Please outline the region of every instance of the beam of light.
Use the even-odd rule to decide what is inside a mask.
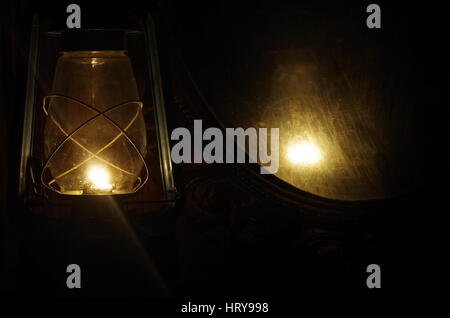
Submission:
[[[101,167],[97,166],[92,166],[89,170],[87,174],[87,179],[91,182],[93,190],[109,191],[113,188],[110,182],[110,176],[109,172],[105,169]]]
[[[135,254],[146,268],[142,278],[146,280],[149,284],[149,288],[152,287],[152,292],[157,292],[159,297],[173,297],[173,295],[160,273],[148,252],[135,232],[129,223],[117,201],[113,197],[109,196],[106,199],[107,204],[115,219],[121,226],[121,230],[125,235],[125,239],[129,244],[133,253]]]
[[[287,150],[287,158],[291,163],[296,164],[310,165],[318,163],[322,160],[322,154],[319,148],[315,144],[308,141],[301,141],[303,142],[296,143],[289,146]]]

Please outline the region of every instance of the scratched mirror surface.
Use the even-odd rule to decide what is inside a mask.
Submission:
[[[287,3],[282,6],[263,2],[234,9],[233,5],[222,2],[220,10],[211,9],[212,19],[191,24],[180,16],[179,39],[187,38],[187,32],[196,32],[201,35],[186,42],[180,40],[183,57],[195,83],[206,100],[211,111],[224,127],[280,128],[280,165],[276,176],[296,188],[325,198],[350,201],[388,198],[408,192],[421,185],[423,173],[423,126],[419,111],[421,102],[415,98],[413,53],[408,50],[409,35],[407,28],[399,27],[393,31],[370,30],[365,27],[365,16],[359,8],[322,7],[308,4]]]

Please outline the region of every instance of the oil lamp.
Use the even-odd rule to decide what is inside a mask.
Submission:
[[[30,40],[28,84],[24,117],[21,170],[19,184],[19,195],[37,202],[68,203],[67,198],[88,195],[120,195],[122,204],[172,202],[176,196],[173,179],[166,120],[164,98],[157,47],[157,41],[152,17],[148,15],[142,22],[142,29],[80,29],[57,32],[40,29],[37,15],[34,19]]]

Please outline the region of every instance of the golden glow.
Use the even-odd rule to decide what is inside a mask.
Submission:
[[[100,62],[98,58],[93,58],[92,57],[91,62],[92,67],[94,67],[98,65],[104,64],[104,62]]]
[[[314,144],[310,142],[304,141],[292,145],[288,147],[287,153],[287,157],[289,161],[295,164],[313,164],[317,163],[322,160],[322,155],[320,149]]]
[[[94,166],[90,168],[88,172],[87,177],[91,184],[91,188],[94,190],[106,191],[110,191],[112,190],[112,186],[110,182],[110,176],[107,170],[101,167],[95,166]]]

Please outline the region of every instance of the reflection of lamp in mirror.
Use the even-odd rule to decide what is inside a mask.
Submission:
[[[94,44],[88,50],[65,50],[57,61],[51,94],[44,98],[43,109],[47,116],[44,135],[44,148],[46,159],[41,177],[43,185],[57,193],[74,195],[87,194],[122,194],[135,192],[148,180],[148,173],[144,158],[146,146],[146,130],[136,83],[130,61],[123,47],[101,49]],[[103,36],[100,31],[91,31],[97,36]]]
[[[290,162],[294,164],[310,165],[318,163],[322,160],[322,154],[320,150],[314,143],[307,141],[300,141],[302,142],[295,143],[288,146],[287,151],[287,157]]]

